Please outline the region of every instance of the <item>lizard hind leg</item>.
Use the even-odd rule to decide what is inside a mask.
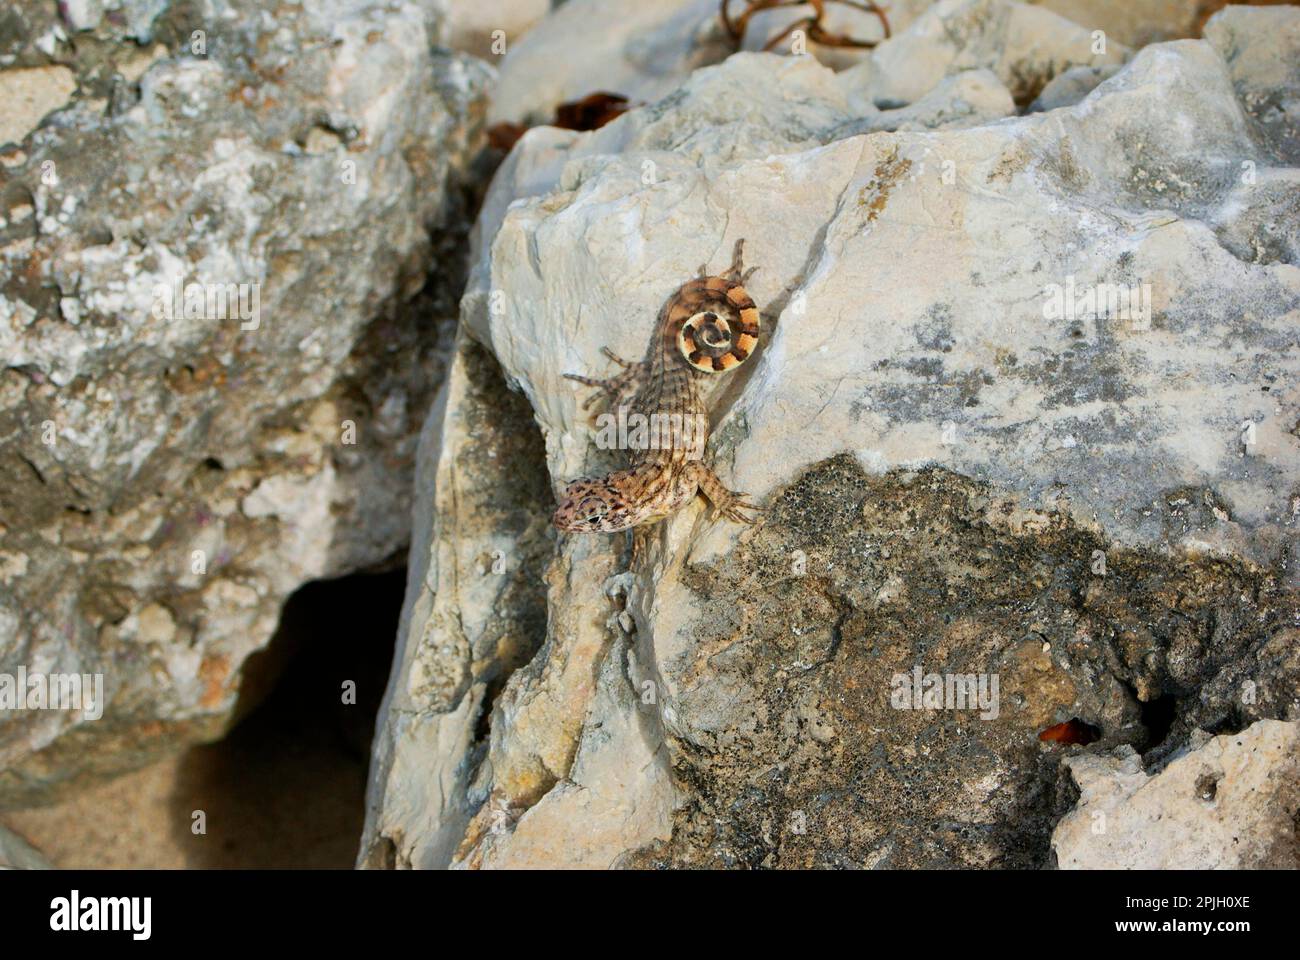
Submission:
[[[596,388],[599,392],[588,397],[582,406],[585,411],[598,399],[606,396],[611,402],[611,406],[616,408],[627,403],[640,387],[645,369],[644,363],[633,363],[624,360],[606,349],[606,355],[624,368],[621,372],[610,378],[600,379],[565,373],[563,377],[588,386]]]
[[[603,347],[601,352],[608,358],[626,370],[630,368],[634,368],[639,366],[639,364],[628,361],[620,357],[607,347]]]
[[[760,267],[755,266],[745,269],[743,265],[743,252],[745,241],[743,238],[737,241],[734,250],[732,263],[724,277],[728,280],[739,284],[743,287],[749,279]]]
[[[699,489],[712,504],[714,518],[720,516],[735,522],[750,524],[756,523],[762,511],[749,501],[747,494],[729,490],[709,467],[700,461],[692,461],[688,467],[698,485]]]
[[[737,241],[733,249],[733,259],[731,264],[725,272],[719,275],[729,280],[740,282],[757,268],[752,268],[747,272],[743,272],[743,248],[745,242],[743,238]],[[698,274],[702,280],[716,275],[711,273],[706,262],[699,269]]]
[[[743,273],[743,253],[745,240],[742,238],[736,241],[733,252],[733,257],[732,262],[725,276],[729,279],[739,281]]]

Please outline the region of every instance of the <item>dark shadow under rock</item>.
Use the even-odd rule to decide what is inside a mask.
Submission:
[[[191,749],[181,761],[171,805],[176,843],[188,851],[189,868],[351,868],[364,817],[364,791],[374,725],[389,669],[405,580],[404,568],[392,572],[313,582],[298,590],[287,603],[279,630],[267,650],[253,656],[248,667],[250,682],[258,676],[258,658],[288,659],[272,691],[219,742]],[[203,811],[206,834],[194,833],[196,809]]]

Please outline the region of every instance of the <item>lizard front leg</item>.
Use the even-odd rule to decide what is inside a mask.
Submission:
[[[728,490],[714,472],[701,461],[691,461],[687,467],[693,480],[698,484],[699,489],[711,503],[715,517],[719,515],[735,522],[751,524],[755,523],[761,510],[747,500],[748,494]],[[754,516],[747,516],[745,511],[752,512]]]
[[[591,395],[583,404],[583,410],[589,409],[592,403],[604,395],[612,400],[611,406],[615,408],[625,404],[634,396],[644,378],[646,363],[632,363],[619,357],[607,348],[604,348],[605,355],[624,368],[622,372],[611,378],[603,379],[592,378],[566,373],[564,377],[597,389],[601,392]]]

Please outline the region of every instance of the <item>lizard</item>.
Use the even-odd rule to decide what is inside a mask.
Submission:
[[[731,267],[724,275],[707,275],[707,268],[672,294],[660,311],[644,360],[636,364],[622,359],[606,348],[604,354],[624,369],[609,379],[595,379],[568,373],[563,376],[601,391],[588,398],[583,408],[603,396],[645,418],[680,415],[680,422],[702,424],[689,438],[669,430],[667,441],[632,450],[630,466],[602,477],[577,479],[567,484],[553,517],[554,526],[565,532],[616,532],[659,521],[676,512],[702,493],[712,503],[714,519],[720,516],[737,522],[754,523],[759,510],[743,494],[729,490],[701,459],[707,432],[707,418],[698,383],[705,376],[733,370],[751,356],[758,345],[761,314],[743,285],[756,268],[743,271],[743,239],[736,243]]]

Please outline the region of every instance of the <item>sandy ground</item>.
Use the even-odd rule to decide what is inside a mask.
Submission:
[[[202,747],[80,793],[77,797],[55,806],[0,814],[0,821],[23,836],[58,868],[190,868],[275,867],[352,868],[362,824],[365,761],[314,736],[295,741],[276,735],[255,715],[223,742]],[[204,811],[207,833],[194,833],[194,811]]]
[[[353,868],[362,827],[369,743],[388,671],[405,573],[397,572],[310,585],[290,600],[278,638],[272,641],[289,662],[269,695],[219,743],[192,748],[177,756],[94,787],[51,807],[0,812],[0,822],[25,838],[57,868]],[[356,683],[356,705],[343,703],[340,688],[346,679]],[[206,833],[195,833],[195,810],[205,813]]]

